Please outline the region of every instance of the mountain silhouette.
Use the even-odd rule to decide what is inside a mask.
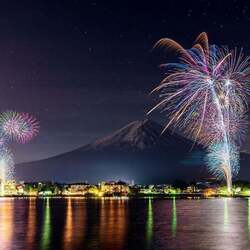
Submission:
[[[209,176],[205,168],[204,159],[205,153],[203,148],[198,145],[193,145],[193,142],[186,138],[169,130],[162,134],[163,128],[160,124],[146,118],[145,120],[132,122],[120,129],[87,145],[72,151],[53,157],[38,161],[20,164],[16,166],[16,178],[20,180],[29,181],[51,181],[70,182],[87,181],[90,183],[96,183],[105,180],[117,180],[121,179],[127,181],[133,180],[137,183],[165,183],[175,179],[196,180]],[[249,159],[249,155],[244,153],[242,157],[245,166]],[[247,173],[243,172],[245,178]]]

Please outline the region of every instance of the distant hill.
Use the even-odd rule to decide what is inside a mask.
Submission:
[[[97,182],[103,180],[115,180],[122,179],[127,181],[134,180],[138,183],[163,183],[178,178],[189,180],[199,179],[208,176],[203,161],[204,155],[204,151],[201,146],[197,145],[192,148],[193,142],[175,133],[168,131],[162,135],[161,134],[163,127],[157,123],[151,120],[146,119],[142,121],[135,121],[107,136],[99,139],[87,145],[73,151],[66,153],[47,159],[39,161],[20,164],[16,166],[16,175],[17,179],[26,181],[37,180],[42,180],[63,181],[67,182],[76,181],[82,181]],[[250,158],[248,154],[243,154],[242,159],[245,166]],[[242,172],[244,177],[249,179],[250,175],[243,167]]]

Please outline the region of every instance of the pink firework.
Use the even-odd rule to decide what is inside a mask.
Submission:
[[[2,131],[3,134],[12,140],[16,141],[20,143],[26,143],[26,142],[31,140],[37,134],[39,130],[39,124],[37,120],[28,114],[26,113],[18,113],[14,111],[6,111],[8,112],[3,112],[0,116],[0,124]]]

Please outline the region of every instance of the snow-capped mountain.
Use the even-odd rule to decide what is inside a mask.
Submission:
[[[191,142],[178,135],[168,131],[162,135],[163,127],[159,124],[149,119],[145,119],[141,121],[140,120],[131,122],[131,123],[109,135],[97,140],[89,145],[91,147],[97,149],[102,149],[110,147],[120,149],[120,150],[125,149],[131,148],[141,150],[157,147],[171,146],[178,141],[181,141],[191,146]]]
[[[17,179],[28,181],[35,180],[70,181],[82,181],[97,182],[103,180],[116,180],[120,179],[127,180],[134,180],[138,183],[153,183],[151,182],[163,183],[178,178],[190,180],[199,179],[207,175],[206,169],[204,165],[204,150],[198,145],[193,146],[191,141],[171,131],[167,131],[162,136],[163,127],[157,123],[151,120],[145,119],[145,120],[132,122],[111,134],[97,140],[87,145],[70,152],[66,153],[47,159],[34,162],[19,164],[16,168],[16,175]],[[243,170],[248,164],[249,156],[243,153],[242,158],[243,168],[242,172],[245,179],[247,172]]]

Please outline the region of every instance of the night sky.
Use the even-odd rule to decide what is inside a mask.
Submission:
[[[0,15],[0,80],[1,88],[0,97],[2,111],[11,109],[32,113],[40,122],[41,130],[39,136],[29,144],[13,146],[17,162],[35,160],[44,158],[74,149],[115,130],[134,120],[142,119],[149,108],[155,102],[154,98],[147,96],[150,91],[161,79],[163,72],[158,68],[159,64],[169,57],[161,51],[151,51],[152,47],[156,41],[163,37],[169,37],[179,41],[185,47],[190,47],[196,36],[203,31],[207,32],[212,44],[228,45],[232,47],[244,47],[246,55],[250,53],[250,7],[248,1],[146,1],[82,1],[71,0],[65,1],[40,1],[11,1],[8,5],[1,2]],[[162,116],[152,117],[157,120]]]

